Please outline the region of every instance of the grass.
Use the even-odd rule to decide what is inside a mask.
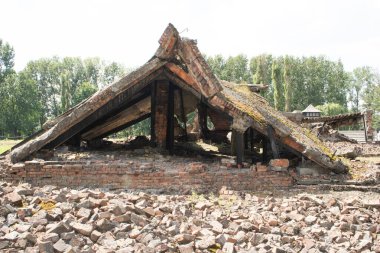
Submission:
[[[0,154],[8,150],[21,141],[22,140],[0,140]]]

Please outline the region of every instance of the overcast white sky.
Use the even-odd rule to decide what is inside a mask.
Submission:
[[[297,56],[324,55],[333,60],[341,59],[348,71],[358,66],[368,65],[380,70],[380,0],[288,0],[233,1],[221,0],[210,1],[202,0],[158,0],[154,1],[140,0],[129,1],[111,0],[0,0],[0,38],[10,43],[16,51],[16,70],[22,69],[28,61],[43,57],[62,56],[99,57],[106,60],[121,62],[127,67],[136,67],[146,62],[154,53],[158,45],[158,39],[169,22],[173,23],[179,31],[184,31],[181,35],[197,40],[201,51],[209,55],[220,54],[227,56],[243,53],[250,57],[263,53],[278,55],[288,54]]]

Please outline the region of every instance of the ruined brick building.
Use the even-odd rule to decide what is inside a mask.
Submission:
[[[63,145],[78,146],[85,141],[89,147],[96,147],[103,138],[149,118],[151,123],[150,143],[152,147],[166,149],[168,153],[173,154],[180,148],[180,144],[189,141],[189,130],[187,124],[187,115],[192,112],[196,112],[199,132],[198,137],[206,140],[225,141],[227,134],[232,131],[232,155],[236,156],[236,163],[238,168],[244,167],[245,162],[251,163],[258,157],[267,161],[273,158],[303,157],[323,167],[338,173],[347,171],[347,167],[312,133],[293,122],[271,107],[265,99],[255,92],[261,88],[250,85],[240,85],[218,79],[212,72],[199,50],[196,41],[181,37],[173,25],[169,24],[159,41],[159,46],[155,54],[147,63],[118,81],[106,87],[60,116],[46,123],[41,130],[13,148],[7,155],[7,168],[13,169],[15,173],[27,177],[36,165],[31,162],[18,163],[29,159],[42,150],[52,150]],[[200,175],[191,174],[186,174],[187,168],[183,171],[182,176],[206,181],[210,184],[215,181],[210,178],[220,176],[220,167],[215,169],[214,174],[207,174],[207,165],[191,162],[192,168],[200,168]],[[224,169],[222,177],[227,177],[226,181],[239,175],[235,182],[249,188],[249,183],[257,180],[251,171],[232,169],[229,177]],[[68,170],[61,175],[69,176],[71,167],[58,162],[46,162],[37,166],[41,169],[38,175],[46,175],[51,170],[57,173]],[[72,171],[77,171],[77,175],[82,175],[82,181],[88,171],[98,171],[108,174],[112,169],[104,170],[93,165],[77,163]],[[145,184],[153,177],[164,176],[153,169],[150,174],[144,174]],[[119,165],[115,178],[110,180],[120,180],[125,175]],[[129,185],[137,183],[139,175],[135,175],[133,180],[123,180]],[[206,121],[211,121],[214,127],[210,129]],[[257,153],[257,146],[263,150],[261,154]],[[267,171],[268,178],[273,177],[272,173]],[[161,167],[152,165],[147,167]]]

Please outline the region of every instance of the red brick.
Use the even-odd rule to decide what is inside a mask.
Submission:
[[[289,166],[289,160],[287,159],[272,159],[269,164],[271,165],[269,166],[277,167],[288,168]]]

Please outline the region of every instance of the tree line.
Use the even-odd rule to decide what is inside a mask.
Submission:
[[[215,74],[221,79],[238,83],[269,84],[269,90],[263,95],[276,109],[284,111],[301,110],[310,104],[317,106],[326,114],[334,114],[365,109],[373,109],[380,112],[380,80],[379,73],[368,67],[360,67],[351,72],[345,71],[342,63],[329,60],[325,57],[302,57],[284,56],[276,57],[265,54],[248,59],[244,54],[226,58],[220,55],[212,56],[205,56],[207,61]],[[105,86],[126,74],[129,70],[117,62],[108,63],[98,58],[56,57],[39,59],[28,62],[25,68],[18,72],[14,70],[14,62],[15,54],[13,46],[0,40],[0,136],[11,137],[28,135],[38,130],[47,120],[57,116]],[[147,126],[143,124],[132,129],[134,133]],[[378,120],[376,127],[380,127]]]
[[[56,57],[40,59],[28,62],[25,68],[17,73],[14,69],[14,59],[15,53],[13,48],[8,44],[0,40],[0,106],[1,110],[0,117],[0,136],[23,136],[28,135],[37,130],[49,119],[54,118],[94,93],[99,89],[112,82],[125,74],[126,70],[122,65],[115,62],[107,63],[98,58],[92,58],[82,59],[78,57],[70,57],[60,58]]]
[[[355,68],[352,72],[345,71],[344,67],[341,61],[332,61],[324,56],[317,57],[313,56],[308,57],[280,56],[276,57],[269,54],[263,54],[248,59],[246,55],[242,55],[233,56],[226,58],[221,55],[211,56],[206,57],[208,63],[215,74],[221,79],[238,83],[269,84],[269,89],[264,93],[264,97],[278,110],[283,111],[303,110],[310,104],[312,104],[321,110],[323,115],[332,115],[351,112],[356,112],[369,109],[374,110],[374,128],[380,129],[380,74],[374,69],[367,66],[359,67]]]

